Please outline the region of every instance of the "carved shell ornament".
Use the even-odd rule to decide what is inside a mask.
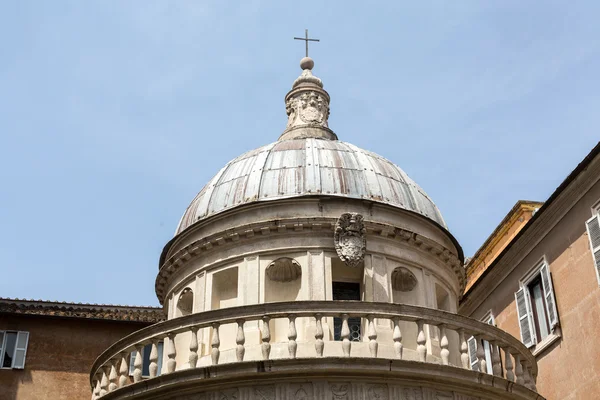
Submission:
[[[366,249],[366,230],[363,221],[363,216],[357,213],[345,213],[340,216],[335,226],[334,237],[334,246],[339,257],[347,266],[356,267],[363,261]]]

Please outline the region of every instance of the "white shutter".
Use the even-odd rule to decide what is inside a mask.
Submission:
[[[552,281],[548,265],[544,262],[543,266],[541,267],[540,272],[544,293],[546,308],[548,313],[550,328],[554,328],[558,323],[558,317],[555,297],[554,294]]]
[[[598,280],[600,284],[600,226],[599,217],[600,216],[596,215],[586,222],[586,226],[595,265],[596,272]]]
[[[25,364],[25,360],[28,342],[29,332],[18,332],[17,337],[15,350],[12,367],[18,369],[23,369]]]
[[[5,337],[6,337],[5,332],[1,331],[0,332],[0,368],[2,368],[3,362],[4,349],[4,345]]]
[[[475,371],[479,371],[479,366],[476,352],[477,350],[477,343],[476,339],[472,336],[467,341],[468,345],[469,357],[470,361],[471,369]]]
[[[519,323],[521,335],[521,340],[525,346],[530,347],[535,344],[535,336],[532,327],[533,327],[532,320],[531,310],[528,293],[524,288],[519,289],[515,294]]]

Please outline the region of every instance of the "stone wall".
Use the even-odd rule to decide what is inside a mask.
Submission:
[[[0,330],[17,330],[29,332],[29,340],[24,369],[0,369],[0,400],[64,400],[87,399],[91,396],[89,381],[89,372],[93,362],[97,356],[115,341],[149,324],[136,322],[117,322],[113,321],[9,314],[0,313]]]

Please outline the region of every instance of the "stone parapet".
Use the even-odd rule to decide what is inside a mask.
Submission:
[[[358,359],[357,363],[373,363],[386,366],[386,371],[395,373],[395,365],[399,366],[396,378],[405,379],[408,374],[434,388],[441,379],[461,388],[461,380],[472,381],[471,386],[481,399],[534,399],[540,397],[534,393],[537,363],[530,351],[519,341],[504,331],[473,319],[435,309],[399,304],[346,301],[297,301],[253,305],[203,312],[169,320],[140,330],[117,342],[98,357],[91,370],[90,381],[94,400],[109,395],[106,399],[125,398],[115,393],[129,393],[127,374],[132,368],[136,393],[174,379],[176,384],[180,372],[193,380],[210,377],[213,371],[233,371],[229,384],[236,385],[236,367],[266,371],[284,360],[292,360],[286,364],[290,369],[288,379],[298,379],[308,363],[318,366],[341,362],[356,367],[351,359]],[[470,336],[490,343],[492,374],[471,371],[467,342]],[[288,324],[287,341],[283,343],[272,343],[269,322],[275,319],[286,319]],[[332,340],[324,332],[325,320],[332,317],[342,320],[340,340]],[[439,355],[433,356],[428,350],[428,337],[425,333],[425,326],[439,328]],[[360,318],[365,329],[360,342],[351,341],[348,322],[349,318]],[[220,326],[233,323],[238,328],[234,343],[222,343],[219,334]],[[312,335],[299,339],[295,321],[300,318],[313,320]],[[153,346],[150,356],[150,376],[146,381],[142,377],[142,348],[149,344]],[[259,322],[260,338],[258,342],[246,341],[246,325]],[[500,384],[505,394],[482,396],[481,387],[487,379],[492,388]],[[200,349],[197,331],[210,330],[210,349]],[[386,321],[393,333],[390,342],[378,339],[378,331],[384,330],[380,321]],[[480,371],[488,371],[485,355],[481,346],[477,349],[476,362]],[[161,375],[157,365],[159,340],[165,340],[165,353]],[[407,323],[416,326],[417,334],[414,340],[403,339],[403,330]],[[129,355],[133,351],[137,352],[135,364],[131,369]],[[336,376],[344,379],[344,369],[334,369]],[[195,388],[200,392],[210,390],[201,385]],[[180,335],[186,338],[185,344],[176,339]],[[431,376],[426,375],[433,368],[437,372]],[[143,381],[145,385],[135,385]],[[515,397],[514,393],[524,394]]]

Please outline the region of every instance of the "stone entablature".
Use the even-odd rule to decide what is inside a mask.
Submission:
[[[340,216],[349,209],[364,216],[367,241],[367,253],[390,257],[396,252],[400,258],[407,257],[423,267],[435,270],[451,288],[457,298],[461,295],[465,284],[464,269],[462,265],[462,255],[457,245],[444,229],[417,215],[394,207],[349,199],[329,198],[318,199],[306,198],[305,199],[283,200],[269,204],[255,204],[221,214],[197,224],[172,240],[161,257],[162,263],[154,288],[162,304],[174,288],[182,283],[185,277],[224,264],[227,259],[234,263],[236,258],[268,253],[272,251],[284,252],[294,252],[318,249],[335,252],[334,227]],[[403,254],[399,253],[399,249],[411,249]]]
[[[165,382],[169,375],[187,371],[189,378],[204,377],[214,368],[230,364],[242,364],[241,368],[247,368],[247,361],[266,363],[260,369],[289,358],[294,363],[288,366],[296,372],[286,379],[297,379],[305,374],[305,363],[324,365],[348,358],[348,365],[386,359],[388,369],[396,362],[406,374],[414,376],[413,381],[432,379],[425,373],[428,363],[434,363],[438,377],[429,384],[449,379],[455,387],[461,385],[461,376],[470,377],[472,388],[482,398],[536,398],[534,378],[537,374],[537,365],[534,357],[521,342],[498,328],[466,317],[433,309],[396,304],[337,301],[273,303],[216,310],[173,319],[140,330],[112,345],[95,361],[90,378],[94,400],[105,396],[109,399],[116,398],[110,392],[127,393],[130,351],[138,351],[137,361],[141,359],[141,349],[147,344],[152,344],[150,375],[146,388],[152,387],[152,381]],[[485,381],[488,375],[471,371],[466,340],[471,335],[491,343],[493,386],[501,386],[508,392],[517,391],[528,395],[523,397],[484,396],[485,390],[475,385]],[[363,341],[351,343],[347,320],[352,317],[360,317],[368,327]],[[272,343],[269,321],[282,318],[288,321],[287,342]],[[429,355],[425,325],[438,327],[440,334],[440,357]],[[324,321],[331,317],[339,317],[342,321],[341,341],[328,340]],[[295,322],[301,318],[313,319],[312,336],[299,340]],[[221,327],[228,324],[238,325],[235,341],[223,343],[219,334]],[[163,362],[163,374],[158,376],[156,347],[159,340],[165,340],[166,356]],[[259,341],[246,340],[246,327],[258,322],[260,329]],[[202,349],[196,334],[202,330],[210,330],[211,344],[209,349]],[[477,354],[477,361],[481,371],[487,371],[485,351],[481,347]],[[382,339],[378,336],[383,322],[393,327],[393,335]],[[403,336],[406,324],[414,324],[417,329],[417,338]],[[134,384],[142,381],[141,362],[134,365]],[[210,382],[206,382],[207,386],[197,385],[196,391],[202,391],[209,387]],[[228,382],[230,388],[235,385],[236,376],[231,376]],[[344,376],[344,368],[336,370],[336,376]],[[177,340],[180,335],[187,339],[185,344]],[[218,376],[223,377],[224,370],[219,370]],[[379,372],[369,369],[365,374]]]
[[[289,236],[289,232],[296,234],[305,233],[323,235],[327,240],[331,239],[330,249],[334,249],[334,244],[332,239],[334,231],[334,221],[316,218],[310,220],[302,219],[275,220],[251,224],[228,230],[225,235],[217,234],[211,237],[203,238],[184,247],[174,254],[161,268],[157,277],[155,289],[161,303],[163,303],[166,295],[165,289],[170,278],[193,261],[202,257],[211,251],[219,252],[230,246],[239,246],[241,242],[257,237],[263,237],[268,235],[270,240],[279,235]],[[455,254],[446,248],[423,236],[413,232],[385,224],[372,223],[366,222],[367,234],[402,242],[422,252],[428,253],[446,265],[455,275],[460,285],[460,294],[464,288],[465,282],[464,269]]]

